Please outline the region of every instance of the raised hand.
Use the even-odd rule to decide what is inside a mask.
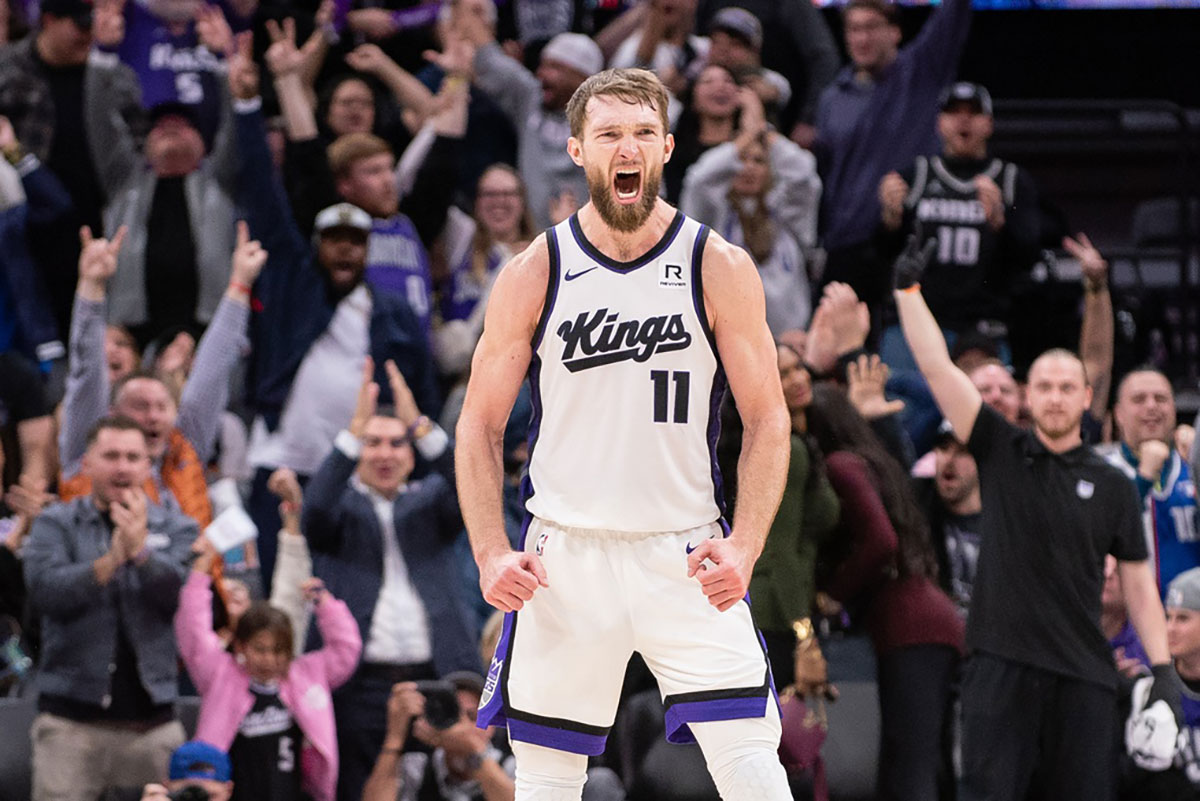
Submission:
[[[1089,287],[1102,288],[1107,285],[1109,265],[1085,234],[1079,233],[1077,240],[1070,237],[1064,237],[1062,243],[1063,248],[1079,263],[1084,281]]]
[[[296,474],[291,468],[281,467],[272,472],[268,479],[267,489],[279,499],[282,505],[290,505],[298,511],[302,503],[302,491]]]
[[[122,43],[125,33],[125,23],[123,13],[125,0],[99,0],[94,4],[92,30],[93,42],[100,47],[108,49],[116,49]]]
[[[866,303],[859,300],[852,287],[847,284],[839,282],[832,282],[825,287],[820,306],[827,310],[835,357],[862,347],[866,340],[870,327],[870,312]]]
[[[421,414],[412,392],[400,371],[392,360],[387,360],[385,365],[397,418],[408,427],[414,424]]]
[[[301,583],[300,588],[306,601],[310,601],[318,606],[332,596],[325,587],[323,580],[317,577],[310,577]]]
[[[896,290],[906,290],[919,282],[937,245],[937,239],[931,238],[921,246],[921,233],[919,225],[917,231],[909,236],[905,248],[893,263],[894,285]]]
[[[219,6],[201,3],[197,7],[195,17],[196,34],[201,44],[212,53],[221,56],[228,56],[232,54],[234,43],[234,36],[222,10]]]
[[[380,8],[366,8],[350,11],[347,16],[347,23],[352,30],[362,33],[372,40],[379,40],[389,38],[399,30],[390,11]]]
[[[127,226],[121,226],[112,240],[94,238],[89,227],[83,226],[80,230],[81,249],[78,266],[79,282],[78,291],[85,299],[93,301],[104,301],[107,284],[117,269],[117,257],[122,243],[127,233]]]
[[[247,31],[238,34],[235,41],[230,44],[231,51],[228,60],[228,77],[231,93],[240,100],[249,100],[258,96],[260,79],[258,67],[254,60],[252,51],[253,43],[251,31]]]
[[[889,373],[889,367],[882,362],[878,355],[868,356],[864,354],[847,366],[848,398],[861,415],[868,420],[878,419],[902,411],[905,405],[901,400],[888,401],[885,396],[884,389]]]
[[[305,61],[305,54],[296,47],[295,22],[291,17],[284,19],[282,27],[274,20],[267,19],[266,28],[272,43],[264,54],[264,58],[272,74],[277,78],[293,73],[299,72]]]
[[[214,545],[205,535],[201,534],[193,542],[190,549],[195,556],[192,562],[192,570],[200,573],[209,574],[215,562],[219,555]]]
[[[231,283],[235,283],[247,288],[252,286],[259,275],[268,257],[268,253],[263,249],[259,241],[250,239],[247,221],[241,220],[237,224],[237,242],[232,258]]]
[[[364,360],[362,378],[354,412],[348,431],[357,438],[361,437],[364,428],[369,419],[374,415],[377,407],[379,387],[373,380],[374,372],[374,361],[368,354]]]
[[[346,64],[356,71],[371,74],[377,74],[393,62],[382,50],[378,45],[367,43],[361,45],[350,52],[344,57]]]
[[[17,143],[17,138],[13,127],[10,120],[6,116],[0,115],[0,151],[5,151]]]
[[[910,188],[898,172],[893,171],[885,175],[880,184],[878,193],[882,211],[882,219],[886,227],[892,230],[899,228],[903,218],[903,205]]]

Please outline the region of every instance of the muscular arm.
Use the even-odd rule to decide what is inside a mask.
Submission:
[[[951,424],[960,441],[968,441],[982,403],[981,396],[966,374],[953,364],[940,328],[919,291],[898,290],[893,293],[905,338],[921,372],[929,385],[939,408]]]
[[[1167,645],[1165,616],[1152,570],[1147,560],[1134,561],[1118,561],[1119,575],[1129,617],[1152,665],[1158,665],[1171,662]]]
[[[1080,335],[1080,357],[1085,367],[1086,374],[1093,388],[1092,402],[1089,411],[1098,420],[1103,420],[1108,403],[1111,382],[1114,353],[1114,327],[1112,298],[1106,282],[1093,290],[1084,292],[1083,318]]]
[[[456,431],[456,475],[461,509],[476,560],[480,563],[510,549],[502,517],[502,442],[508,416],[526,374],[532,355],[531,343],[544,300],[549,271],[549,254],[544,238],[539,237],[530,247],[507,264],[498,275],[488,303],[483,332],[475,352],[470,379]]]
[[[754,561],[759,555],[782,496],[790,453],[790,423],[779,380],[775,347],[765,320],[765,301],[757,270],[746,253],[711,235],[705,247],[703,277],[705,302],[716,343],[744,427],[743,442],[738,464],[739,499],[734,516],[731,539],[743,545]]]

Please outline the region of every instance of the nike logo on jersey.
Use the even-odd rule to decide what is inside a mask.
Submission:
[[[686,329],[681,314],[652,317],[642,321],[634,320],[618,321],[620,315],[605,308],[590,312],[581,312],[574,321],[563,321],[556,333],[564,342],[562,361],[569,371],[573,372],[627,360],[644,362],[655,354],[685,349],[692,343],[692,336]]]
[[[598,269],[598,265],[593,267],[574,273],[568,271],[565,276],[565,281],[572,281],[594,270]]]

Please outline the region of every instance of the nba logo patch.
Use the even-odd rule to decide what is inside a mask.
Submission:
[[[1183,480],[1177,483],[1185,497],[1194,499],[1196,496],[1196,490],[1193,482],[1189,480]]]
[[[1080,498],[1085,500],[1089,499],[1093,496],[1095,487],[1093,483],[1082,479],[1077,483],[1076,490],[1077,494]]]
[[[660,288],[675,289],[687,289],[687,283],[684,266],[676,264],[662,263],[660,267],[659,279],[658,284]]]
[[[548,532],[541,533],[536,542],[535,549],[536,554],[540,556],[544,553],[544,549],[548,538]]]

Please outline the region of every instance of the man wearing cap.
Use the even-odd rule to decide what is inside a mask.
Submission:
[[[1168,645],[1178,673],[1183,683],[1182,703],[1184,719],[1174,765],[1183,769],[1191,782],[1200,787],[1200,568],[1193,568],[1180,574],[1171,581],[1166,594],[1167,630]]]
[[[642,27],[629,35],[616,49],[609,61],[609,68],[639,67],[654,71],[672,93],[678,95],[703,67],[708,56],[710,43],[708,39],[695,34],[695,0],[654,0],[644,5]]]
[[[769,113],[778,112],[790,102],[792,92],[789,81],[778,72],[763,67],[761,57],[763,42],[763,30],[759,19],[745,9],[738,7],[729,7],[721,10],[713,18],[709,26],[710,47],[707,62],[726,67],[741,83],[754,89]]]
[[[1132,370],[1119,382],[1113,414],[1120,433],[1120,442],[1098,449],[1107,460],[1123,472],[1135,485],[1144,504],[1145,533],[1159,587],[1165,590],[1175,576],[1200,565],[1200,537],[1197,532],[1197,512],[1196,491],[1189,463],[1172,444],[1176,422],[1176,408],[1172,385],[1165,375],[1156,368],[1146,365]]]
[[[1008,295],[1013,279],[1031,265],[1038,251],[1040,233],[1036,189],[1028,173],[1012,163],[988,157],[988,143],[993,131],[992,99],[985,87],[958,81],[945,89],[936,123],[943,150],[940,156],[920,156],[902,172],[889,172],[879,184],[882,226],[896,248],[919,225],[925,237],[937,237],[938,245],[922,279],[922,290],[930,307],[951,342],[969,331],[979,332],[996,342],[1003,361],[1011,361],[1007,339]],[[914,365],[898,326],[892,324],[884,333],[880,354],[892,369],[912,369]]]
[[[1114,784],[1111,756],[1117,677],[1110,648],[1099,625],[1105,554],[1115,555],[1129,615],[1153,667],[1152,701],[1163,699],[1179,716],[1179,682],[1170,663],[1162,605],[1147,556],[1136,493],[1123,476],[1083,444],[1079,423],[1092,398],[1081,360],[1067,350],[1049,350],[1033,362],[1029,372],[1028,401],[1034,423],[1033,431],[1018,430],[985,404],[969,378],[951,360],[941,330],[920,294],[920,275],[938,242],[932,238],[922,250],[914,236],[896,264],[894,298],[907,342],[943,414],[977,461],[982,496],[981,543],[967,632],[969,659],[962,684],[963,736],[962,801],[1020,801],[1030,789],[1054,799],[1107,799]]]
[[[823,184],[820,238],[828,256],[822,282],[839,281],[850,284],[864,301],[876,308],[886,300],[888,259],[879,253],[874,239],[879,217],[878,182],[887,172],[908,167],[916,156],[938,151],[934,125],[941,91],[954,77],[970,23],[971,0],[945,0],[931,14],[916,38],[902,49],[898,7],[885,0],[851,0],[843,8],[846,47],[852,63],[843,69],[821,95],[816,116],[817,139],[814,145]]]
[[[565,108],[573,92],[587,77],[604,69],[604,57],[597,44],[589,37],[576,33],[561,33],[550,40],[541,52],[541,60],[536,75],[505,54],[496,41],[494,31],[471,15],[458,15],[453,24],[454,33],[474,47],[472,82],[496,102],[512,121],[518,136],[518,166],[526,185],[529,209],[539,230],[560,221],[586,202],[589,195],[586,177],[570,158],[562,144],[571,136]]]
[[[133,128],[140,129],[144,119],[137,76],[127,66],[105,71],[88,61],[93,42],[93,4],[88,0],[43,0],[38,30],[20,41],[0,48],[0,112],[11,120],[19,145],[3,154],[16,165],[26,153],[50,168],[73,202],[56,221],[31,229],[30,247],[32,257],[45,278],[60,333],[68,330],[79,250],[77,232],[83,224],[100,231],[105,194],[97,174],[98,154],[93,132],[86,124],[88,106],[95,106],[95,93],[104,85],[109,97],[105,112],[124,119]],[[32,162],[25,162],[22,168],[31,169]]]
[[[241,80],[256,72],[252,61],[237,57],[230,70],[236,98],[234,123],[240,161],[238,186],[252,235],[258,237],[270,256],[253,289],[250,337],[253,347],[246,391],[253,415],[248,460],[256,469],[248,509],[260,533],[259,548],[265,587],[272,581],[276,542],[270,533],[279,531],[278,501],[267,486],[270,475],[279,467],[292,468],[303,485],[330,451],[337,433],[347,427],[353,415],[365,357],[372,356],[384,403],[391,397],[384,364],[394,361],[421,409],[436,413],[440,406],[433,362],[422,326],[404,297],[368,287],[364,278],[372,217],[360,208],[344,202],[321,210],[314,222],[314,243],[305,239],[294,220],[286,194],[273,167],[266,139],[256,80]]]
[[[171,756],[166,784],[148,784],[142,789],[141,801],[168,801],[183,789],[190,787],[197,787],[205,792],[209,801],[229,801],[233,790],[231,766],[228,756],[213,745],[198,740],[183,743]]]

